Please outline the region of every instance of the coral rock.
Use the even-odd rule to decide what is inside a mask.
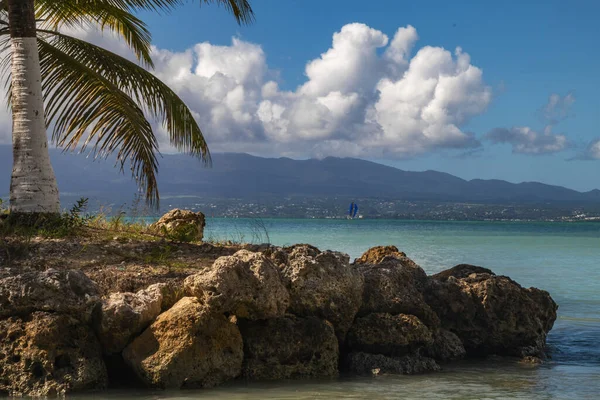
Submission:
[[[359,312],[362,316],[373,313],[410,314],[417,316],[429,327],[435,327],[439,325],[439,318],[426,302],[422,293],[427,283],[427,276],[421,267],[406,259],[399,259],[395,257],[387,256],[378,264],[355,264],[355,268],[364,276],[364,285],[363,300]]]
[[[24,316],[36,311],[54,312],[74,315],[83,320],[90,321],[92,314],[99,305],[99,290],[96,284],[86,276],[83,272],[75,270],[63,270],[59,271],[52,269],[44,271],[17,271],[4,268],[0,268],[0,319],[12,316]]]
[[[338,344],[333,327],[328,323],[315,317],[303,318],[291,316],[263,321],[240,321],[239,324],[244,342],[244,356],[243,375],[247,378],[256,380],[278,379],[334,377],[338,375]]]
[[[99,344],[91,329],[72,316],[35,312],[24,318],[12,317],[0,321],[0,392],[16,396],[57,396],[79,391],[102,389],[107,386],[107,374]]]
[[[284,285],[279,271],[270,260],[260,253],[253,253],[246,250],[241,250],[231,256],[223,257],[216,260],[212,268],[208,271],[189,276],[183,284],[187,295],[196,297],[204,304],[210,306],[213,311],[233,314],[240,318],[255,319],[265,319],[283,316],[289,304],[289,294]]]
[[[173,209],[162,216],[158,221],[151,225],[151,229],[159,233],[167,235],[179,240],[188,241],[201,241],[203,238],[205,223],[205,217],[203,213],[199,212],[194,212],[187,210]]]
[[[201,304],[196,298],[185,297],[165,312],[123,351],[123,359],[130,365],[141,380],[149,386],[162,388],[201,387],[212,387],[240,375],[243,357],[243,343],[238,327],[222,315],[212,312],[209,307]]]
[[[286,249],[288,256],[288,262],[280,266],[289,289],[291,302],[289,312],[299,316],[315,316],[329,321],[333,324],[338,338],[342,339],[350,327],[362,302],[363,280],[362,275],[354,268],[349,265],[349,257],[344,254],[330,251],[322,252],[311,246],[300,245]]]
[[[468,355],[479,356],[492,354],[523,357],[528,356],[543,356],[547,332],[552,328],[557,315],[557,305],[546,291],[533,288],[526,289],[507,277],[484,273],[472,273],[467,276],[462,272],[457,274],[460,278],[442,273],[431,278],[426,294],[427,301],[440,317],[443,328],[451,331],[461,338]]]
[[[393,315],[382,313],[377,313],[363,317],[357,318],[350,330],[347,337],[347,345],[354,351],[362,351],[381,354],[390,356],[403,355],[426,345],[433,343],[432,335],[429,329],[415,316],[402,314],[397,315]]]
[[[102,304],[102,309],[96,330],[103,347],[104,353],[113,354],[121,352],[134,337],[140,333],[154,321],[159,314],[172,306],[180,296],[173,286],[162,283],[157,283],[135,293],[113,293]]]
[[[391,246],[379,246],[373,247],[364,252],[361,257],[355,260],[355,264],[361,263],[362,264],[377,264],[382,262],[385,257],[390,256],[396,257],[401,259],[406,257],[406,253],[399,251],[397,247],[389,245]]]

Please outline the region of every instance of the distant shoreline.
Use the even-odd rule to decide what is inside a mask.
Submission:
[[[354,220],[385,220],[457,222],[600,222],[600,203],[596,205],[582,205],[564,204],[560,205],[542,204],[502,204],[411,201],[387,199],[358,198],[354,199],[360,206],[359,217]],[[161,200],[160,211],[147,208],[142,199],[120,201],[116,199],[108,200],[90,196],[87,211],[92,214],[103,214],[109,216],[124,214],[131,216],[147,216],[156,218],[164,212],[176,208],[202,212],[209,218],[312,219],[327,220],[345,220],[348,206],[347,199],[313,197],[280,199],[274,198],[252,199],[228,198],[197,198],[192,201],[188,197],[177,199],[166,197]],[[64,195],[61,200],[65,212],[83,196],[71,194]],[[5,208],[9,205],[6,197],[3,204]]]
[[[488,219],[484,220],[478,219],[466,219],[462,220],[454,219],[419,219],[372,217],[364,217],[360,219],[349,220],[344,217],[333,218],[323,217],[298,217],[276,216],[212,216],[206,215],[207,220],[215,219],[218,220],[305,220],[331,221],[347,221],[350,223],[359,223],[362,221],[400,221],[409,222],[432,223],[444,223],[448,222],[457,223],[489,223],[493,222],[498,223],[586,223],[600,223],[600,218],[585,220],[574,219],[556,220],[532,219]],[[154,216],[127,217],[126,220],[147,220],[147,222],[156,222],[160,217],[159,215]]]

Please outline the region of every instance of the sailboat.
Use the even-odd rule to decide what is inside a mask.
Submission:
[[[347,219],[354,219],[357,217],[358,213],[358,206],[356,203],[352,202],[349,207],[348,212]]]

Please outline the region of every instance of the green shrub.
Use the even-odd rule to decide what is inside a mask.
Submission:
[[[10,235],[20,237],[29,237],[40,236],[54,238],[59,238],[77,235],[82,227],[86,225],[93,217],[85,213],[88,202],[88,198],[80,198],[72,207],[69,211],[61,214],[47,213],[11,213],[3,208],[2,215],[2,223],[0,226],[0,234],[4,236]]]

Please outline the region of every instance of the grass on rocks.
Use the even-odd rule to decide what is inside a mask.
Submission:
[[[123,212],[111,217],[103,214],[91,215],[86,212],[87,200],[82,198],[69,211],[59,215],[38,215],[24,219],[16,218],[0,205],[0,266],[19,269],[80,269],[99,284],[105,294],[120,291],[136,291],[154,283],[170,281],[180,282],[188,275],[210,267],[218,257],[232,254],[241,248],[241,244],[188,241],[186,235],[170,235],[154,231],[143,219],[129,218]]]

